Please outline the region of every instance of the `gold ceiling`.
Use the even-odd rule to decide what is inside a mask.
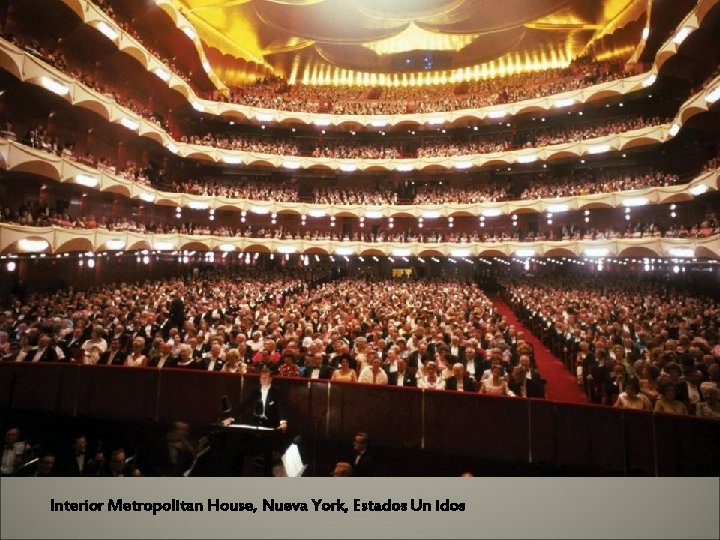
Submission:
[[[194,27],[206,45],[219,51],[222,55],[209,55],[213,63],[237,61],[239,66],[256,66],[251,69],[214,65],[228,84],[247,82],[261,72],[271,72],[295,82],[349,84],[390,84],[405,80],[414,84],[434,83],[500,75],[514,72],[564,66],[609,28],[618,28],[640,17],[649,0],[172,0]]]

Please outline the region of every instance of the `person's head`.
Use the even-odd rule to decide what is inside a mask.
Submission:
[[[347,477],[352,476],[352,467],[350,463],[346,462],[338,462],[335,467],[333,473],[333,477]]]
[[[230,349],[226,354],[225,359],[228,366],[234,367],[238,364],[240,355],[237,349]]]
[[[503,373],[503,369],[502,368],[499,364],[496,364],[492,366],[491,371],[492,376],[494,380],[498,380],[498,379],[502,378]]]
[[[219,357],[222,351],[222,349],[220,343],[216,340],[212,342],[210,353],[211,351],[211,356],[215,358]]]
[[[184,363],[189,361],[192,357],[192,352],[193,348],[188,344],[183,344],[180,346],[179,353],[180,361]]]
[[[397,360],[397,370],[399,373],[403,373],[406,371],[407,367],[407,363],[405,359],[401,357],[400,356]]]
[[[437,370],[437,365],[435,361],[428,361],[425,366],[425,373],[428,375],[435,375]]]
[[[50,344],[51,339],[49,338],[51,337],[46,334],[42,334],[39,338],[38,343],[38,348],[42,349],[47,348]]]
[[[80,454],[85,452],[87,448],[87,439],[85,435],[79,434],[81,435],[76,436],[74,440],[73,446],[76,453]]]
[[[145,345],[145,341],[143,337],[138,337],[133,340],[133,346],[132,344],[133,352],[138,354],[142,353],[143,349]]]
[[[368,434],[363,432],[359,432],[355,434],[353,441],[353,448],[355,452],[359,453],[367,450],[368,444]]]
[[[714,404],[718,403],[720,396],[720,389],[714,386],[708,386],[702,389],[702,393],[704,398],[707,403]]]
[[[635,397],[639,394],[640,390],[640,385],[639,380],[635,377],[631,377],[626,380],[625,386],[625,391],[630,397]]]
[[[519,365],[515,366],[512,373],[514,381],[518,383],[522,383],[526,377],[526,372],[525,368]]]
[[[125,466],[126,456],[125,452],[123,448],[118,448],[112,452],[110,462],[110,467],[115,474],[121,473]]]
[[[453,366],[453,374],[457,379],[461,379],[463,378],[465,373],[465,369],[462,363],[455,363]]]
[[[527,355],[521,355],[519,358],[519,365],[523,367],[526,371],[530,369],[530,357]]]
[[[272,380],[272,374],[270,370],[268,369],[263,369],[260,373],[260,382],[261,386],[266,387],[270,385]]]
[[[674,400],[676,396],[676,388],[674,383],[670,380],[663,380],[658,386],[658,391],[665,400]]]
[[[120,340],[117,338],[113,338],[111,341],[110,345],[110,349],[114,351],[116,351],[120,349]]]
[[[38,462],[37,469],[37,476],[49,476],[52,474],[55,463],[56,458],[54,454],[50,452],[45,452],[40,458]]]
[[[189,425],[185,422],[181,421],[174,421],[171,425],[168,431],[168,439],[172,441],[176,441],[183,440],[188,438],[190,433],[189,429]]]
[[[669,362],[665,365],[664,370],[668,375],[672,381],[676,381],[682,376],[682,371],[680,365],[674,362]]]
[[[5,444],[14,444],[19,440],[20,436],[20,431],[18,427],[13,426],[13,427],[8,428],[5,434]]]

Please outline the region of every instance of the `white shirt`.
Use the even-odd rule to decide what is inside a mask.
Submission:
[[[261,392],[261,399],[263,406],[263,411],[262,416],[266,418],[265,411],[267,398],[270,387],[271,386],[261,386],[260,390]]]

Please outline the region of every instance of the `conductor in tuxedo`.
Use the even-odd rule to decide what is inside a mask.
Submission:
[[[251,391],[247,398],[236,408],[236,415],[239,419],[248,408],[252,408],[252,418],[250,423],[255,426],[274,429],[275,433],[260,432],[260,457],[263,462],[265,476],[272,476],[272,470],[274,454],[282,445],[283,439],[282,435],[286,432],[288,426],[286,408],[278,390],[272,384],[272,374],[270,370],[265,368],[260,372],[260,385]],[[226,426],[237,421],[231,416],[222,420],[222,424]]]

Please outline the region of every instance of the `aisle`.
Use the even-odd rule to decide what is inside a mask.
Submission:
[[[537,366],[542,376],[546,381],[546,398],[555,401],[573,403],[587,403],[586,397],[577,385],[574,377],[565,367],[561,360],[556,357],[552,353],[515,315],[510,307],[502,300],[496,297],[491,299],[494,305],[500,314],[506,317],[508,323],[514,325],[518,331],[524,332],[526,339],[534,348]]]

